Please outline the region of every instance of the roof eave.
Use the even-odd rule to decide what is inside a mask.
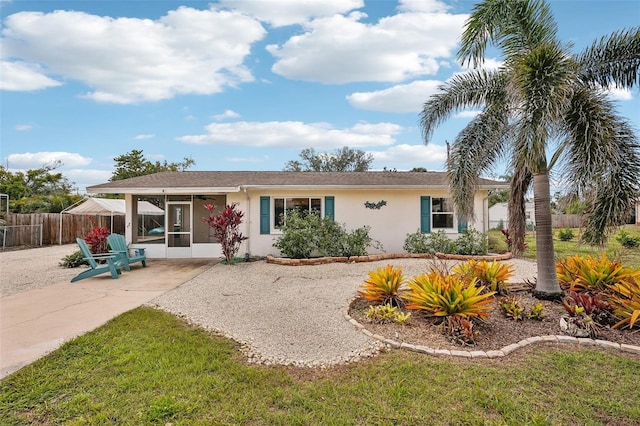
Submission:
[[[240,192],[240,187],[184,187],[174,188],[170,187],[162,188],[146,187],[126,188],[108,187],[110,188],[87,187],[86,192],[90,194],[138,194],[142,195],[146,194],[151,195],[165,194],[178,195],[185,195],[209,193],[227,193]]]

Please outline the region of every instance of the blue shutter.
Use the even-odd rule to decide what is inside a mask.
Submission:
[[[326,196],[325,199],[325,216],[328,216],[332,218],[330,219],[335,219],[334,210],[334,205],[335,203],[334,196]]]
[[[420,226],[421,232],[426,233],[430,233],[431,229],[431,201],[430,196],[420,196]]]
[[[260,196],[260,234],[270,234],[270,196]]]
[[[467,219],[463,219],[460,217],[458,217],[458,233],[465,233],[468,229],[468,223]]]

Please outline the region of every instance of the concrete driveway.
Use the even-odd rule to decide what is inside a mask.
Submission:
[[[130,272],[124,271],[119,279],[111,279],[109,273],[72,283],[67,279],[24,291],[0,297],[0,377],[1,379],[56,349],[64,342],[99,327],[114,317],[144,304],[200,274],[212,266],[214,262],[210,259],[168,260],[147,260],[147,268],[135,263]],[[9,278],[8,268],[17,266],[13,262],[4,262],[3,252],[0,257],[3,262],[2,280]],[[39,272],[41,281],[46,280],[47,269],[52,265],[43,265]],[[36,254],[46,254],[46,249],[34,249]],[[38,256],[31,256],[31,262],[38,263]],[[34,268],[24,268],[26,274]]]

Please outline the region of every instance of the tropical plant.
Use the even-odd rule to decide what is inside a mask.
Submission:
[[[435,271],[426,274],[421,274],[412,278],[407,284],[409,291],[403,294],[403,298],[407,303],[405,308],[424,311],[428,316],[443,317],[455,315],[463,317],[476,317],[483,320],[488,317],[491,309],[489,305],[495,292],[484,292],[484,286],[475,286],[475,279],[467,282],[454,275],[443,275]]]
[[[109,229],[105,227],[98,227],[96,226],[88,233],[84,239],[88,246],[90,247],[91,253],[95,254],[104,253],[108,252],[108,246],[107,237],[110,233]]]
[[[397,307],[401,302],[401,288],[405,280],[400,267],[396,269],[390,264],[383,268],[379,268],[375,271],[368,272],[369,277],[360,287],[358,294],[370,301],[378,301],[385,304],[389,303]]]
[[[478,333],[474,328],[474,323],[470,320],[458,315],[451,316],[448,316],[446,322],[443,326],[445,327],[444,332],[455,343],[463,345],[471,345],[475,344],[475,337]]]
[[[560,284],[568,288],[572,291],[582,292],[586,291],[597,292],[605,291],[613,285],[618,283],[631,281],[640,279],[640,270],[636,270],[632,268],[625,267],[618,261],[610,261],[603,252],[601,259],[593,256],[570,256],[560,260],[556,264],[556,270]]]
[[[542,321],[546,315],[545,316],[544,310],[544,306],[542,302],[537,302],[532,306],[528,315],[526,316],[530,319],[534,319],[540,321]]]
[[[632,328],[635,326],[640,326],[640,281],[628,281],[626,282],[618,283],[611,286],[609,290],[608,299],[611,303],[614,309],[614,313],[622,319],[612,327],[616,328],[620,327],[625,328]]]
[[[242,241],[249,239],[239,230],[244,213],[237,209],[237,202],[226,206],[219,214],[214,214],[215,206],[211,204],[204,205],[209,213],[209,217],[202,219],[206,224],[213,229],[213,236],[221,245],[222,252],[228,265],[233,265],[233,259],[238,252]]]
[[[500,310],[505,317],[518,321],[524,319],[524,309],[521,304],[520,299],[515,296],[508,296],[500,299],[498,303]]]
[[[370,306],[365,313],[365,317],[370,321],[374,323],[383,324],[394,322],[401,324],[405,324],[411,316],[411,313],[406,313],[399,311],[397,307],[389,304],[382,305]]]
[[[563,294],[555,274],[549,173],[557,164],[563,164],[570,191],[586,201],[587,215],[582,240],[592,244],[603,244],[613,226],[622,223],[640,193],[640,154],[636,135],[629,121],[619,116],[606,91],[608,87],[631,88],[640,82],[640,27],[616,32],[595,42],[580,54],[572,54],[569,44],[561,43],[557,37],[557,25],[545,0],[486,0],[477,4],[465,25],[458,57],[464,65],[471,65],[473,69],[455,76],[424,104],[421,117],[424,140],[428,142],[436,126],[461,109],[478,108],[482,110],[459,134],[451,146],[448,167],[449,184],[458,213],[463,218],[474,217],[474,191],[480,175],[490,170],[498,160],[509,158],[511,173],[508,222],[514,250],[521,251],[526,223],[524,203],[526,194],[533,185],[535,212],[538,274],[535,294],[539,297],[560,298]],[[497,47],[503,54],[501,67],[494,70],[482,69],[488,44]]]
[[[485,261],[478,261],[471,259],[468,261],[457,265],[452,268],[452,273],[467,281],[475,278],[479,284],[496,293],[505,295],[504,294],[508,293],[508,280],[512,277],[514,273],[512,265],[507,264],[496,261],[489,262]]]

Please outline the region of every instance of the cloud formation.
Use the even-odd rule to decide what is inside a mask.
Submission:
[[[284,0],[254,1],[221,0],[219,5],[248,14],[263,22],[267,22],[274,27],[278,27],[296,24],[303,24],[314,18],[322,18],[344,13],[360,8],[364,6],[364,0]]]
[[[345,146],[356,147],[379,146],[392,145],[395,141],[394,136],[402,131],[402,127],[392,123],[359,123],[350,128],[342,129],[337,129],[326,123],[305,123],[297,121],[265,122],[251,122],[241,121],[232,123],[210,123],[206,128],[207,134],[197,135],[186,135],[178,138],[179,141],[192,144],[223,144],[273,148],[293,148],[320,147],[324,149],[339,148]]]
[[[240,83],[253,81],[253,77],[242,61],[250,54],[251,45],[265,36],[266,31],[257,20],[237,12],[212,9],[200,10],[187,7],[181,7],[156,20],[132,18],[111,18],[80,12],[59,10],[51,13],[33,12],[21,12],[8,16],[4,22],[2,45],[4,58],[18,58],[11,62],[3,62],[3,88],[10,90],[32,90],[61,84],[47,75],[61,75],[66,78],[83,82],[95,89],[82,96],[95,101],[125,104],[168,99],[180,94],[213,94]]]
[[[375,164],[380,167],[395,167],[400,164],[404,170],[408,170],[414,167],[424,167],[430,170],[443,170],[447,158],[446,146],[434,144],[422,145],[416,145],[400,144],[389,148],[384,151],[370,151],[374,158]]]
[[[370,92],[356,92],[347,96],[347,101],[354,107],[367,110],[404,113],[411,112],[420,112],[424,103],[432,94],[436,93],[437,89],[444,82],[437,80],[421,80],[407,84],[397,85],[387,89]]]
[[[84,157],[77,153],[61,152],[36,152],[34,153],[28,152],[26,153],[17,153],[11,154],[7,157],[7,161],[11,169],[30,169],[39,168],[47,164],[51,164],[60,161],[64,167],[79,167],[88,165],[92,162],[92,158]]]
[[[367,16],[360,12],[353,12],[348,15],[336,15],[311,21],[303,34],[293,36],[280,45],[274,44],[267,46],[267,50],[277,59],[271,70],[277,74],[290,79],[336,84],[360,81],[399,82],[426,75],[433,75],[438,71],[442,58],[452,58],[467,15],[458,14],[411,12],[398,14],[380,19],[375,25],[360,22]]]

